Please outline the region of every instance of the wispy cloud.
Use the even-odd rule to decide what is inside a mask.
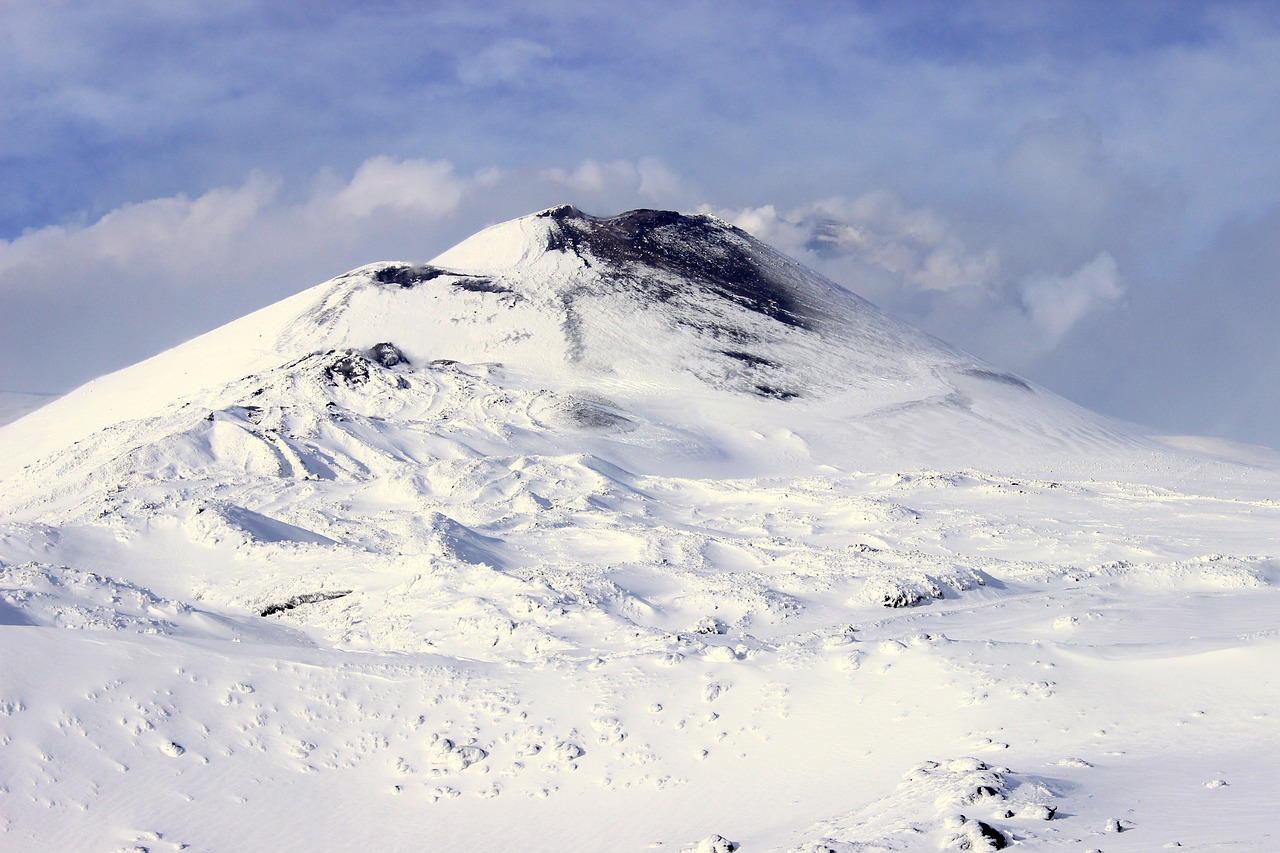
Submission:
[[[456,209],[462,198],[466,186],[454,174],[453,165],[449,162],[420,160],[398,161],[386,156],[377,156],[360,164],[350,183],[334,196],[332,201],[339,214],[347,214],[359,218],[365,218],[382,209],[391,209],[399,212],[434,217],[449,213]]]
[[[1038,342],[1042,350],[1052,349],[1081,320],[1095,311],[1111,307],[1124,295],[1125,289],[1118,273],[1115,260],[1108,253],[1103,252],[1086,264],[1066,275],[1036,277],[1024,282],[1020,288],[1022,304],[1030,322],[1040,334]]]
[[[503,38],[476,53],[461,56],[458,61],[458,77],[463,83],[479,86],[502,84],[533,85],[532,78],[542,64],[553,56],[553,51],[546,45],[523,38]]]
[[[941,213],[912,207],[882,192],[854,199],[831,199],[782,214],[770,206],[739,211],[708,209],[827,274],[830,278],[903,318],[1013,369],[1030,370],[1092,315],[1112,309],[1126,292],[1114,258],[1105,251],[1067,273],[1019,270],[1006,262],[1007,248],[999,243],[971,246]]]

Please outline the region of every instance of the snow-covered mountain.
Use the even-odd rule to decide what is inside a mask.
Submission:
[[[592,218],[567,205],[489,228],[425,265],[377,264],[357,269],[138,365],[95,381],[25,424],[3,472],[124,422],[143,421],[134,442],[149,444],[183,418],[176,410],[202,415],[234,405],[348,405],[364,399],[407,408],[422,384],[475,367],[501,387],[535,395],[546,391],[548,406],[626,409],[626,416],[706,438],[717,456],[724,440],[738,446],[747,432],[787,432],[784,442],[816,440],[815,461],[848,466],[895,459],[947,461],[1000,458],[1014,449],[1075,455],[1083,445],[1133,444],[1134,438],[1107,422],[889,318],[861,299],[714,217],[641,210],[606,219]],[[766,449],[743,454],[766,468],[777,439],[765,438]],[[130,442],[115,436],[113,454]],[[783,451],[787,467],[796,454]]]
[[[1278,793],[1252,745],[1276,731],[1265,709],[1280,689],[1247,674],[1275,659],[1279,468],[1267,456],[1151,439],[924,335],[717,218],[644,210],[597,219],[566,205],[491,227],[426,264],[383,263],[362,267],[69,394],[0,430],[0,737],[14,756],[0,765],[0,828],[5,847],[259,847],[284,837],[301,849],[602,849],[886,850],[1030,843],[1134,850],[1224,837],[1241,811]]]

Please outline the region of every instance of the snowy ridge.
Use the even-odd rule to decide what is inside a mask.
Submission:
[[[375,346],[386,344],[411,368],[443,360],[466,364],[502,364],[508,374],[504,385],[601,395],[642,414],[709,429],[750,423],[782,430],[820,418],[819,438],[840,431],[837,465],[891,453],[908,463],[941,456],[954,464],[959,450],[931,453],[937,431],[959,414],[972,423],[951,431],[957,441],[984,445],[988,457],[1010,439],[1072,452],[1077,438],[1087,444],[1133,443],[1135,437],[1024,382],[980,363],[881,314],[868,304],[719,220],[642,210],[600,221],[565,206],[493,227],[425,265],[377,264],[360,268],[126,370],[98,380],[9,429],[6,440],[17,450],[0,463],[0,475],[113,424],[155,417],[179,401],[216,409],[229,386],[247,377],[287,367],[317,353],[354,351],[366,362]],[[872,455],[857,453],[868,432],[883,439]],[[751,400],[787,402],[786,409]],[[981,434],[983,424],[1000,435]]]
[[[562,206],[490,228],[426,264],[382,263],[360,268],[81,389],[0,430],[0,737],[12,751],[0,771],[0,847],[260,848],[285,833],[300,847],[534,850],[901,850],[1100,847],[1135,850],[1230,837],[1238,817],[1276,796],[1271,770],[1251,757],[1275,732],[1275,684],[1257,679],[1279,647],[1280,477],[1265,457],[1152,441],[919,333],[715,218],[642,210],[602,219]]]

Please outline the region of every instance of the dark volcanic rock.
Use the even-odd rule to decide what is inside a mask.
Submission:
[[[308,604],[319,603],[334,600],[351,594],[354,590],[338,590],[340,591],[307,593],[293,596],[284,601],[266,606],[259,611],[259,615],[263,617],[270,616]]]
[[[362,354],[352,351],[342,353],[338,353],[324,368],[325,374],[332,383],[342,382],[348,385],[362,385],[369,379],[369,364]]]
[[[374,281],[385,284],[395,284],[405,288],[411,288],[418,284],[449,274],[447,270],[427,265],[422,266],[396,265],[383,268],[374,272]]]
[[[594,218],[566,205],[540,214],[557,222],[548,239],[548,249],[575,253],[589,264],[607,268],[658,301],[670,301],[691,284],[789,326],[810,329],[815,321],[796,300],[786,283],[771,276],[745,232],[712,217],[644,209],[630,211],[611,218]]]
[[[512,293],[509,288],[496,284],[487,277],[455,272],[430,265],[417,265],[400,264],[385,267],[374,272],[373,277],[376,282],[383,284],[393,284],[408,289],[423,283],[443,279],[445,283],[458,289],[474,292],[497,293]]]
[[[998,830],[983,821],[975,821],[976,826],[980,834],[989,844],[990,849],[1000,850],[1008,847],[1008,841],[1004,835]]]
[[[401,364],[407,364],[408,360],[396,346],[389,342],[384,342],[373,345],[369,352],[370,357],[382,366],[389,368]]]

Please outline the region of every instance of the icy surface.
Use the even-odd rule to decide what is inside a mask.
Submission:
[[[972,849],[1278,849],[1272,826],[1280,642],[1280,466],[1271,452],[1188,438],[1154,440],[1083,410],[908,328],[717,219],[643,210],[600,220],[563,206],[488,229],[427,264],[379,263],[356,270],[73,393],[0,430],[0,847],[6,850],[143,849],[298,849],[832,851]]]

